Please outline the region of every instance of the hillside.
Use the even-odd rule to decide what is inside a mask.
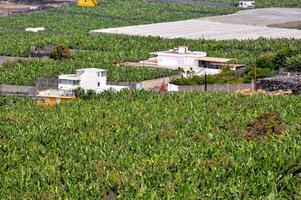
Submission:
[[[259,95],[247,96],[223,93],[159,93],[140,91],[104,92],[97,96],[87,95],[65,104],[56,104],[52,106],[38,106],[36,99],[0,96],[0,199],[103,199],[114,196],[110,199],[272,199],[301,199],[301,105],[300,96],[269,96]],[[56,77],[61,74],[75,73],[75,69],[86,67],[108,69],[108,81],[134,82],[177,74],[172,70],[116,66],[118,62],[137,61],[149,58],[151,52],[170,49],[182,45],[187,45],[191,51],[206,51],[209,56],[232,58],[234,62],[248,65],[245,78],[248,82],[253,75],[252,68],[257,61],[264,61],[289,50],[297,52],[295,56],[288,57],[291,63],[301,62],[301,40],[287,39],[225,40],[221,41],[209,40],[164,39],[156,37],[142,37],[104,34],[96,35],[89,34],[90,30],[188,19],[229,14],[240,10],[231,6],[213,6],[207,4],[212,1],[230,5],[235,0],[206,0],[207,6],[200,6],[181,4],[152,3],[147,0],[101,0],[95,8],[71,7],[51,9],[46,12],[35,12],[0,18],[0,56],[13,56],[28,57],[32,48],[61,44],[67,45],[77,53],[67,60],[37,59],[15,63],[9,62],[0,65],[0,84],[33,85],[38,77]],[[268,127],[270,132],[266,135],[259,137],[245,136],[248,125],[264,113],[278,113],[281,123],[279,134],[274,134],[276,121],[272,120]],[[301,7],[300,0],[257,0],[261,7],[279,6]],[[27,27],[46,27],[46,32],[34,33],[24,32]],[[257,68],[257,77],[261,76],[266,68]],[[239,77],[234,81],[241,82],[243,77]],[[288,59],[284,54],[281,63]],[[222,77],[224,82],[229,81],[228,77]]]

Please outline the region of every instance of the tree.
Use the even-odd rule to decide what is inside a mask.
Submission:
[[[257,69],[258,68],[264,68],[275,69],[274,62],[273,63],[275,55],[271,53],[265,53],[263,54],[257,58],[255,64]]]
[[[301,72],[301,54],[299,54],[294,57],[288,58],[285,63],[285,65],[288,71],[294,71]]]
[[[71,53],[70,48],[66,45],[59,45],[55,46],[52,50],[50,54],[50,58],[57,60],[59,60],[66,59],[71,57]]]

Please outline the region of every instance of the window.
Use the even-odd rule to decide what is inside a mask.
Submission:
[[[97,86],[100,87],[100,82],[99,83],[98,81]]]
[[[101,72],[97,72],[97,76],[100,77],[101,76]]]
[[[75,85],[75,81],[73,80],[59,79],[59,84],[73,85]]]

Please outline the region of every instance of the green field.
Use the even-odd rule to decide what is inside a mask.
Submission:
[[[235,62],[252,66],[257,56],[265,52],[274,52],[279,49],[287,47],[291,48],[296,47],[300,48],[300,40],[267,40],[261,39],[254,41],[224,41],[218,42],[214,41],[171,40],[164,40],[156,38],[142,38],[127,36],[100,35],[96,36],[88,34],[89,30],[103,28],[177,20],[216,15],[228,14],[238,11],[238,8],[210,7],[185,5],[181,4],[172,4],[152,3],[142,0],[103,0],[94,8],[84,8],[78,7],[62,8],[45,12],[6,17],[0,17],[0,55],[15,56],[28,56],[29,52],[32,47],[41,46],[48,44],[66,44],[73,48],[80,50],[80,53],[70,60],[60,61],[44,61],[36,60],[29,62],[18,64],[7,64],[0,66],[0,83],[12,84],[33,85],[38,77],[50,77],[57,76],[62,73],[74,73],[76,68],[93,67],[108,69],[109,80],[114,81],[123,81],[134,82],[171,75],[177,73],[164,70],[134,69],[116,68],[114,64],[124,61],[137,61],[149,58],[149,52],[160,50],[164,50],[185,44],[189,46],[191,50],[207,51],[212,56],[216,56],[233,58]],[[38,27],[43,26],[48,30],[44,33],[33,34],[24,32],[25,27]]]
[[[192,50],[207,51],[209,56],[214,56],[232,58],[234,62],[252,66],[258,56],[265,52],[275,52],[280,49],[285,48],[301,48],[301,40],[268,40],[262,39],[254,41],[214,41],[198,40],[200,41],[178,39],[176,40],[168,40],[156,38],[144,38],[128,36],[105,35],[91,36],[86,35],[68,36],[61,36],[45,37],[43,34],[35,36],[30,34],[22,38],[22,43],[18,40],[14,40],[12,36],[7,36],[8,41],[14,45],[5,45],[0,48],[0,52],[12,55],[27,55],[31,45],[41,45],[49,43],[63,43],[67,44],[73,48],[90,51],[82,51],[70,60],[56,61],[51,60],[47,61],[41,61],[37,60],[19,64],[7,64],[0,66],[0,82],[8,84],[17,84],[32,85],[38,77],[45,76],[47,77],[56,76],[62,73],[73,73],[76,68],[91,67],[103,68],[109,70],[109,80],[116,81],[137,81],[169,75],[175,74],[175,72],[169,72],[165,70],[152,70],[141,68],[131,69],[127,69],[123,67],[115,68],[115,63],[126,61],[137,61],[146,59],[150,56],[149,52],[168,49],[185,44]]]
[[[301,105],[300,96],[271,97],[259,95],[251,96],[217,93],[175,93],[166,94],[141,91],[124,91],[119,93],[106,92],[94,99],[86,100],[80,99],[64,104],[47,107],[37,106],[35,100],[23,98],[0,97],[0,199],[102,199],[112,187],[118,199],[288,199],[301,199],[300,169],[301,155]],[[234,62],[253,66],[257,57],[263,53],[274,52],[284,48],[293,49],[301,49],[301,40],[270,40],[262,39],[246,41],[167,40],[158,38],[109,35],[89,35],[88,31],[93,29],[176,20],[233,13],[236,8],[207,7],[149,3],[143,0],[102,0],[96,8],[80,8],[76,7],[54,10],[47,12],[0,18],[0,55],[15,56],[28,56],[31,48],[48,44],[66,44],[79,52],[70,59],[60,61],[35,59],[30,62],[0,64],[0,83],[23,85],[33,85],[38,77],[54,77],[64,73],[74,73],[75,69],[87,67],[107,68],[110,81],[138,81],[176,74],[174,71],[137,68],[116,67],[115,64],[124,61],[137,61],[149,58],[149,52],[173,48],[179,45],[187,45],[193,51],[207,51],[210,56],[233,58]],[[243,136],[246,125],[259,115],[269,111],[279,112],[285,123],[285,131],[280,135],[248,140]],[[262,6],[301,6],[299,1],[257,1]],[[24,33],[25,27],[45,26],[48,32],[36,34]],[[301,59],[299,54],[289,60],[293,65]]]
[[[39,107],[31,100],[22,99],[16,100],[0,97],[0,126],[1,133],[0,142],[0,177],[0,196],[5,199],[98,199],[104,197],[109,188],[116,187],[119,199],[300,199],[300,183],[297,176],[287,172],[287,165],[298,164],[301,157],[301,121],[300,112],[301,108],[300,97],[296,96],[282,97],[252,96],[253,97],[211,93],[171,94],[161,94],[141,92],[124,92],[116,94],[107,93],[94,100],[78,100],[68,104],[49,107]],[[255,117],[267,111],[275,111],[280,113],[286,124],[286,131],[280,136],[272,136],[262,139],[245,140],[242,136],[246,124]]]
[[[116,0],[104,0],[99,3],[97,7],[93,8],[88,8],[74,7],[57,9],[46,12],[21,15],[0,18],[0,55],[13,56],[28,56],[31,48],[48,44],[67,44],[71,47],[80,50],[90,50],[88,51],[82,51],[71,60],[57,62],[52,60],[48,61],[34,60],[36,61],[17,64],[7,64],[0,66],[0,83],[15,84],[32,85],[38,77],[51,77],[56,76],[62,73],[74,73],[74,69],[86,67],[94,67],[108,69],[109,80],[114,81],[123,81],[134,82],[171,75],[177,73],[164,70],[154,70],[133,68],[129,69],[122,67],[116,69],[115,64],[122,61],[137,61],[142,58],[147,58],[150,51],[155,49],[154,46],[162,46],[159,44],[155,44],[156,39],[140,39],[128,37],[100,36],[92,36],[87,33],[93,29],[159,22],[233,13],[238,9],[207,7],[195,7],[187,5],[177,5],[148,3],[142,0],[128,0],[124,1]],[[36,27],[43,26],[47,29],[47,32],[39,34],[25,33],[25,27]]]

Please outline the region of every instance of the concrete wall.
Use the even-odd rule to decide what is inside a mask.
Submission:
[[[211,84],[207,85],[207,91],[224,92],[234,92],[238,90],[247,89],[252,89],[252,84],[245,84],[241,83],[243,84]],[[203,85],[194,85],[190,86],[178,86],[179,92],[186,92],[201,91],[205,91],[205,86]]]
[[[140,82],[140,88],[146,90],[159,90],[161,85],[164,84],[167,86],[170,81],[174,79],[178,78],[178,76],[172,76],[170,77],[165,77],[156,79],[148,80]]]
[[[137,89],[137,83],[135,82],[119,82],[111,81],[107,81],[107,85],[123,86],[125,86],[129,87],[129,89]]]
[[[35,87],[31,86],[26,86],[8,85],[0,84],[0,94],[6,96],[35,96]]]

